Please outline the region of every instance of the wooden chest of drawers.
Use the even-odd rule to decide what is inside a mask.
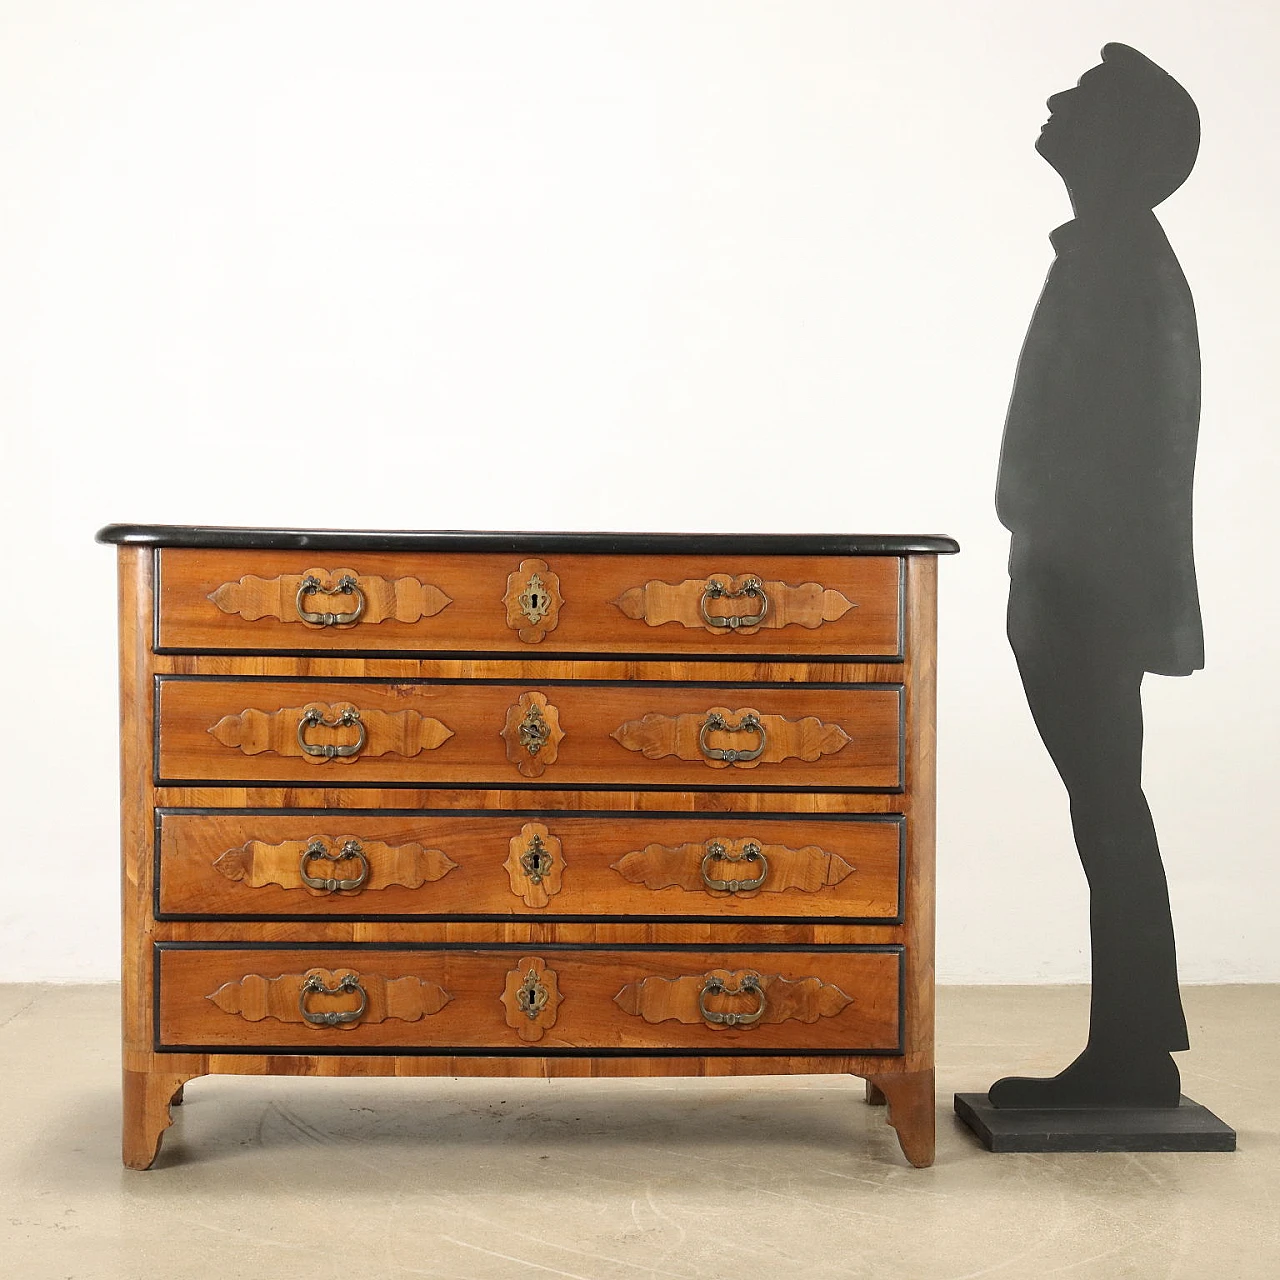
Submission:
[[[124,1163],[149,1168],[185,1081],[206,1073],[313,1075],[685,1075],[851,1073],[867,1079],[869,1100],[885,1102],[907,1159],[920,1166],[933,1160],[933,743],[936,556],[956,547],[941,537],[386,533],[109,526],[98,539],[119,545],[122,743]]]

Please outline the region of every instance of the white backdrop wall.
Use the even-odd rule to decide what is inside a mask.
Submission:
[[[1279,980],[1274,729],[1279,719],[1272,541],[1277,484],[1277,263],[1280,18],[1271,0],[1077,0],[1069,18],[1018,0],[883,5],[869,0],[347,3],[8,0],[0,6],[0,399],[4,423],[4,608],[2,980],[107,979],[116,973],[117,868],[113,553],[90,539],[108,521],[374,527],[950,532],[964,552],[941,566],[939,973],[944,981],[1073,981],[1087,978],[1085,894],[1060,788],[1031,725],[1003,636],[1006,544],[990,504],[1003,416],[1022,333],[1051,256],[1047,232],[1070,215],[1059,181],[1032,149],[1049,93],[1073,83],[1108,39],[1134,43],[1181,79],[1201,104],[1205,140],[1197,173],[1161,212],[1201,310],[1205,397],[1197,491],[1197,542],[1209,667],[1189,680],[1148,679],[1147,783],[1169,871],[1185,980]]]

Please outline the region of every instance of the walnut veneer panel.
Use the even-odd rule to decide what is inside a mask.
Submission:
[[[710,655],[731,659],[740,654],[897,656],[900,652],[899,561],[898,557],[700,556],[521,555],[300,552],[166,548],[160,552],[159,637],[161,648],[211,650],[397,651]],[[363,589],[365,609],[355,622],[316,626],[301,620],[297,587],[309,572],[329,591],[348,572]],[[718,626],[702,621],[702,589],[715,578],[730,592],[740,591],[747,576],[759,578],[769,602],[759,626]],[[711,618],[752,617],[760,611],[759,596],[725,594],[705,601]],[[303,596],[302,610],[313,615],[354,613],[354,594],[313,592]],[[527,603],[537,622],[530,622],[518,603],[535,572],[543,582]]]
[[[901,692],[900,688],[618,685],[493,683],[389,683],[161,678],[158,698],[159,781],[295,781],[330,787],[359,783],[514,785],[527,779],[544,785],[765,787],[769,786],[894,788],[901,783]],[[366,741],[356,755],[327,759],[304,754],[298,740],[300,722],[308,708],[319,708],[330,723],[351,706],[359,710],[360,725],[311,724],[302,731],[309,744],[347,749]],[[757,751],[763,743],[762,757],[732,761],[709,758],[707,752]],[[523,740],[526,723],[548,736],[539,752]],[[720,713],[726,728],[703,730],[714,713]],[[751,712],[759,714],[760,729],[739,727]]]
[[[899,911],[902,821],[891,817],[827,821],[692,814],[676,818],[432,814],[402,816],[330,813],[326,815],[161,812],[159,819],[159,906],[162,913],[181,915],[255,915],[308,917],[401,915],[446,916],[486,915],[753,918],[835,918],[895,920]],[[761,886],[731,890],[715,887],[735,880],[748,883],[759,877]],[[302,877],[336,880],[347,887],[309,885]]]
[[[559,1001],[535,1042],[542,1052],[557,1049],[758,1053],[777,1050],[854,1052],[896,1050],[899,1044],[899,956],[896,951],[574,950],[532,947],[527,950],[396,950],[368,949],[160,950],[158,1044],[206,1049],[253,1046],[320,1052],[392,1047],[420,1049],[483,1048],[514,1051],[534,1042],[519,1033],[537,1019],[503,999],[511,976],[520,984],[533,967],[544,989],[543,969],[553,973]],[[355,1018],[333,1026],[306,1022],[299,1008],[305,976],[319,971],[323,987],[304,996],[312,1017],[331,1013]],[[699,999],[712,1016],[759,1016],[759,1021],[744,1025],[711,1024],[702,1014]],[[335,990],[342,974],[354,975],[353,990]],[[706,990],[709,978],[721,974],[723,990]],[[758,987],[745,990],[744,974],[759,975]]]

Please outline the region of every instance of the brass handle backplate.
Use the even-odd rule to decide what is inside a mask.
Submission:
[[[729,590],[725,584],[714,578],[708,581],[700,599],[699,606],[702,618],[709,626],[732,630],[760,625],[768,614],[769,601],[762,582],[758,577],[751,575],[745,578],[738,590]],[[759,601],[758,613],[748,615],[712,615],[707,607],[709,601],[723,599],[739,599],[746,597]]]
[[[296,597],[296,607],[299,618],[304,622],[318,627],[345,626],[358,622],[365,609],[365,597],[355,578],[344,574],[333,587],[326,587],[313,575],[306,576],[301,580]],[[340,595],[351,595],[354,599],[354,608],[348,612],[312,612],[305,608],[304,601],[309,594]]]
[[[703,1018],[710,1024],[733,1027],[752,1025],[762,1017],[766,1009],[766,996],[759,975],[747,972],[741,979],[737,987],[730,987],[718,976],[709,976],[704,982],[698,997],[698,1007]],[[723,1013],[710,1010],[706,1007],[706,996],[722,993],[730,996],[755,994],[758,998],[758,1006],[754,1011],[742,1013],[734,1012]]]
[[[362,847],[356,840],[347,840],[336,853],[330,852],[320,839],[310,841],[301,856],[300,873],[303,883],[310,888],[329,892],[352,891],[360,889],[368,880],[370,873],[370,865]],[[344,861],[353,860],[360,862],[360,869],[356,878],[319,878],[308,875],[308,864],[316,858],[336,864]]]
[[[367,993],[354,974],[344,974],[334,988],[328,987],[319,975],[313,974],[304,980],[299,991],[299,1009],[304,1020],[312,1025],[321,1027],[348,1025],[358,1022],[367,1010],[368,1004]],[[347,1011],[312,1012],[307,1007],[307,996],[312,993],[332,996],[355,992],[360,995],[360,1003],[358,1009]]]
[[[308,755],[325,759],[346,758],[357,756],[367,743],[367,733],[360,717],[361,713],[356,707],[344,707],[333,719],[326,718],[319,709],[312,707],[305,710],[299,721],[297,729],[297,741],[302,750]],[[315,725],[333,728],[355,725],[357,731],[357,742],[345,745],[307,743],[305,734],[308,728]]]
[[[702,879],[708,888],[729,893],[748,892],[759,888],[763,885],[768,874],[768,862],[759,844],[753,840],[746,843],[740,854],[732,854],[718,841],[713,841],[706,846],[706,851],[701,864]],[[709,874],[710,865],[721,860],[737,863],[742,862],[759,863],[761,868],[758,876],[750,879],[716,879]]]
[[[767,733],[759,717],[752,713],[744,714],[737,724],[730,723],[718,712],[713,711],[708,713],[699,733],[698,741],[701,752],[709,760],[724,761],[730,763],[751,761],[760,758],[767,745]],[[733,732],[749,732],[759,735],[759,746],[746,750],[711,748],[707,736],[714,731]]]

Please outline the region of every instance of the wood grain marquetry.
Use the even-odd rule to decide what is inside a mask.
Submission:
[[[235,748],[249,756],[272,753],[318,766],[332,761],[345,765],[390,753],[409,758],[439,747],[454,735],[445,723],[411,710],[389,712],[377,709],[365,710],[348,702],[328,703],[312,701],[302,705],[266,711],[251,706],[236,714],[224,715],[207,732],[225,747]],[[307,746],[320,750],[334,748],[334,754],[313,754]],[[356,718],[344,724],[344,712]]]
[[[834,821],[796,815],[778,817],[693,813],[677,816],[559,814],[544,821],[506,814],[460,815],[436,811],[407,816],[222,812],[161,812],[159,828],[160,908],[167,913],[201,916],[256,915],[306,919],[342,914],[464,917],[479,913],[516,918],[544,915],[660,918],[670,913],[723,921],[745,916],[798,920],[815,917],[892,920],[899,914],[901,823],[892,817]],[[371,869],[367,885],[358,892],[298,890],[300,853],[319,835],[337,852],[351,838],[363,846]],[[733,893],[705,888],[700,876],[708,846],[718,843],[737,853],[754,841],[764,849],[769,871],[761,890]],[[521,863],[537,834],[544,844],[541,884],[532,885]],[[706,870],[715,879],[747,878],[753,864],[711,861]],[[412,881],[429,871],[432,877],[416,888],[391,881]],[[338,866],[338,875],[350,876],[354,863]],[[325,864],[316,862],[311,873],[318,878]],[[254,879],[231,879],[243,870]]]
[[[522,682],[278,682],[267,679],[162,679],[159,683],[159,763],[161,779],[230,781],[279,780],[329,786],[373,782],[500,787],[530,779],[560,786],[583,784],[624,789],[632,785],[792,786],[811,791],[825,787],[897,787],[901,781],[901,688],[897,687],[729,686],[633,683],[556,685],[544,693]],[[301,716],[313,704],[329,710],[332,721],[345,706],[358,707],[367,742],[354,755],[329,763],[303,754],[296,735]],[[761,760],[734,765],[704,756],[698,740],[710,712],[727,713],[729,722],[758,709],[766,740]],[[759,730],[707,730],[709,752],[747,751],[761,744]],[[318,746],[357,747],[360,725],[305,727],[306,742]]]
[[[678,978],[648,977],[623,987],[614,1000],[625,1012],[652,1024],[670,1020],[693,1025],[703,1024],[719,1028],[731,1026],[761,1026],[794,1020],[806,1023],[837,1016],[852,1003],[852,998],[837,986],[812,976],[792,980],[773,973],[741,969],[732,971],[721,968],[702,974],[686,974]]]
[[[561,842],[541,821],[523,824],[518,835],[511,837],[508,856],[503,865],[509,876],[511,892],[519,897],[528,908],[545,908],[561,890],[563,884],[564,862]]]
[[[413,577],[393,578],[359,573],[355,568],[338,567],[333,569],[309,568],[298,573],[265,578],[250,574],[220,585],[206,597],[222,612],[252,622],[266,618],[307,627],[322,625],[306,621],[302,613],[359,613],[351,622],[328,624],[353,627],[379,624],[391,619],[408,625],[437,615],[451,603],[449,596],[435,586]],[[347,579],[359,592],[338,589]],[[316,584],[313,590],[300,591],[303,583]]]
[[[279,949],[165,948],[160,949],[159,1044],[172,1047],[257,1046],[270,1051],[333,1037],[348,1052],[358,1047],[402,1046],[407,1049],[515,1048],[505,993],[515,974],[523,983],[534,957],[555,973],[559,1000],[553,1027],[545,1028],[538,1048],[663,1049],[821,1050],[842,1052],[893,1050],[899,1044],[899,955],[892,950],[825,948],[819,951],[664,950],[661,946],[595,947],[573,950],[475,947],[431,949],[372,948],[344,957],[341,947],[292,951],[284,944]],[[697,1010],[699,993],[708,975],[751,972],[766,978],[765,1008],[775,1010],[753,1025],[707,1022]],[[329,1028],[305,1023],[300,1008],[301,984],[314,971],[327,991],[337,987],[343,974],[354,973],[367,994],[367,1013],[357,1020]],[[305,997],[312,1016],[353,1014],[361,1005],[358,991],[326,995],[317,990]],[[656,994],[685,979],[658,1022],[624,1008],[617,998],[624,989],[654,982],[636,997],[646,1010],[665,1008]],[[758,998],[711,992],[704,997],[710,1013],[752,1012]],[[414,979],[426,994],[390,1007],[382,992]],[[448,1000],[428,1016],[401,1018],[393,1009],[424,1009],[447,994]],[[841,997],[821,991],[833,987],[852,999],[834,1010]],[[394,990],[413,993],[413,981]]]
[[[266,1019],[324,1029],[335,1028],[345,1031],[391,1019],[412,1023],[441,1010],[453,997],[434,982],[414,977],[388,978],[379,973],[345,968],[333,970],[313,967],[304,972],[268,977],[254,972],[222,984],[206,998],[222,1012],[256,1023]],[[304,990],[310,979],[313,989]]]
[[[564,601],[560,591],[560,580],[543,559],[524,559],[508,578],[504,599],[507,625],[527,644],[538,644],[557,627]]]
[[[507,759],[525,778],[539,778],[558,758],[559,747],[565,736],[561,726],[559,710],[540,692],[525,692],[507,710],[500,736],[506,744]]]
[[[796,849],[750,837],[730,838],[719,834],[704,843],[687,843],[672,847],[654,843],[628,853],[611,867],[623,878],[656,891],[671,887],[718,896],[731,892],[742,899],[791,891],[813,894],[839,885],[857,869],[841,856],[812,844]],[[751,883],[760,878],[758,888],[728,887]]]
[[[527,1043],[537,1043],[555,1024],[562,997],[559,990],[557,973],[542,958],[526,956],[520,959],[514,968],[507,973],[501,1001],[505,1011],[507,1025],[517,1032],[520,1039]]]
[[[443,851],[412,842],[396,845],[361,839],[354,835],[319,835],[302,840],[291,840],[273,844],[254,839],[220,854],[212,865],[227,880],[240,882],[248,888],[260,889],[272,886],[318,896],[335,893],[342,899],[395,886],[415,890],[443,878],[457,866]],[[316,888],[304,882],[304,873],[312,879],[359,881],[348,888]]]
[[[626,617],[644,622],[651,628],[673,623],[692,629],[700,628],[713,635],[752,636],[763,630],[776,630],[791,626],[813,629],[841,619],[858,605],[838,590],[813,582],[792,585],[753,574],[737,575],[714,571],[705,577],[675,583],[653,580],[625,591],[614,603]]]
[[[539,651],[586,654],[739,655],[767,652],[785,662],[819,654],[897,657],[900,653],[900,558],[893,556],[560,555],[520,559],[508,554],[438,552],[427,557],[404,553],[361,552],[312,571],[327,586],[336,586],[344,564],[354,567],[370,611],[376,594],[405,579],[423,583],[423,603],[436,591],[448,604],[415,620],[402,620],[393,609],[375,624],[312,626],[299,621],[295,597],[306,563],[295,550],[163,548],[159,556],[159,635],[162,648],[179,650],[483,652],[517,654]],[[756,629],[705,626],[698,606],[708,581],[740,582],[749,576],[759,577],[770,594],[765,621]],[[517,604],[531,582],[525,564],[541,577],[553,608],[536,624]],[[239,612],[228,613],[210,597],[230,590],[256,598],[244,607],[270,609],[254,620]],[[709,599],[710,614],[751,613],[751,599]],[[312,596],[309,611],[351,610],[351,596]],[[623,606],[637,590],[653,600]],[[683,593],[674,606],[664,603],[673,588]],[[540,595],[527,601],[536,615],[544,603]],[[834,617],[842,599],[856,605]],[[674,609],[673,626],[656,620]],[[633,618],[623,608],[639,608]]]
[[[714,705],[701,714],[665,715],[654,712],[620,726],[610,735],[628,750],[640,752],[649,760],[672,756],[687,761],[698,761],[713,769],[749,769],[794,758],[810,763],[843,750],[851,740],[849,733],[838,723],[829,723],[812,716],[793,721],[778,715],[762,713],[755,707],[733,709]]]

